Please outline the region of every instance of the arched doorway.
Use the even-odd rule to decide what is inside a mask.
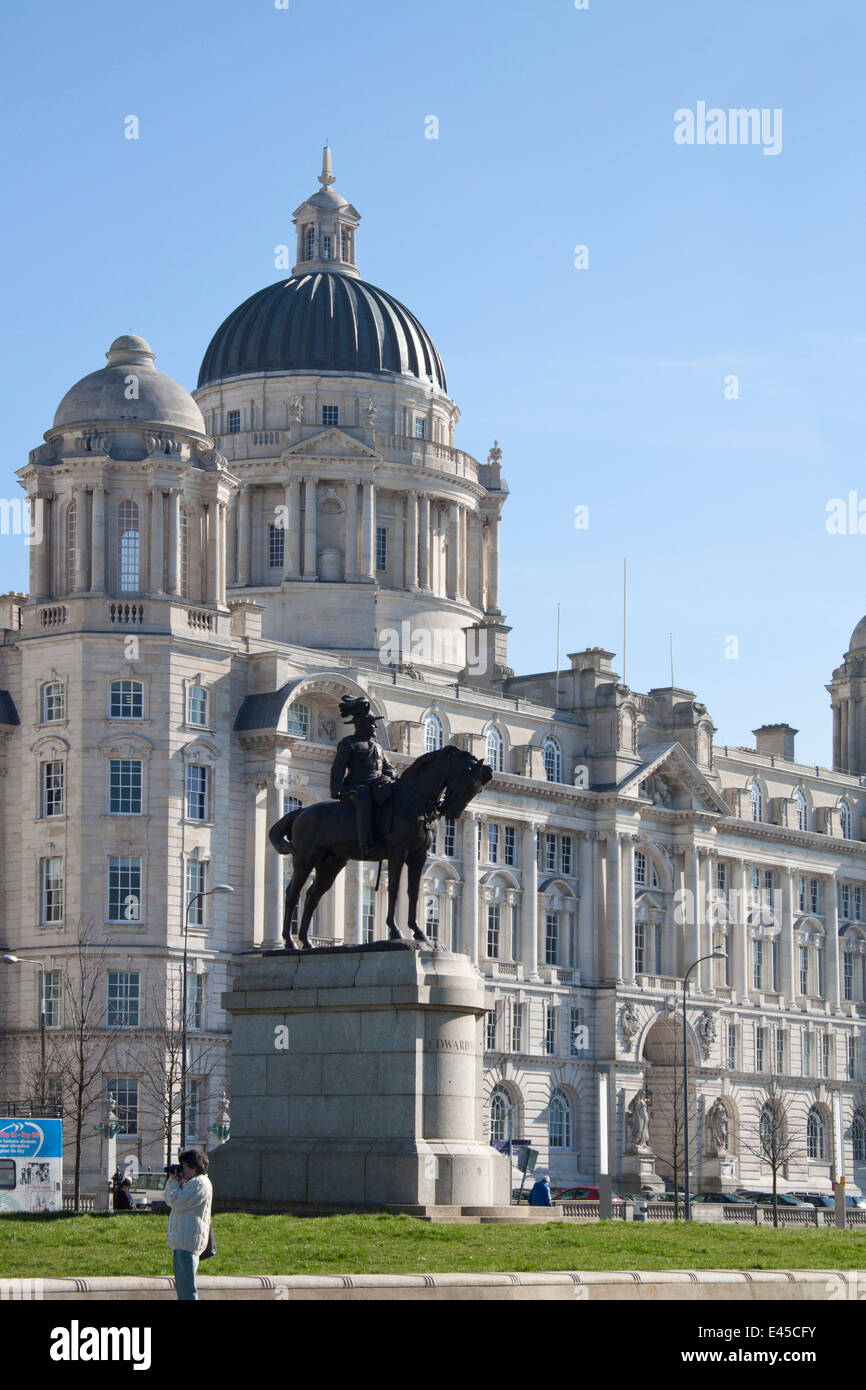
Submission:
[[[643,1057],[647,1065],[645,1086],[650,1098],[650,1145],[656,1160],[654,1169],[667,1185],[683,1190],[685,1178],[685,1097],[683,1081],[683,1052],[682,1021],[669,1017],[656,1021],[647,1033],[643,1047]],[[688,1109],[693,1189],[698,1157],[698,1137],[696,1125],[696,1104],[694,1080],[697,1063],[693,1045],[689,1038],[688,1047],[689,1084],[688,1089]]]

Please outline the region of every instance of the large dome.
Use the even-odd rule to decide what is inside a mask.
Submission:
[[[854,651],[863,650],[866,646],[866,617],[863,617],[855,628],[850,641],[849,650]]]
[[[114,341],[106,354],[108,365],[78,381],[61,400],[54,417],[54,428],[101,422],[136,422],[158,424],[206,435],[206,427],[198,406],[190,394],[178,382],[153,368],[154,354],[145,340],[135,335],[123,335]]]
[[[342,273],[315,272],[275,283],[253,295],[230,314],[214,335],[204,357],[198,379],[198,388],[224,379],[249,374],[288,373],[399,374],[447,388],[443,365],[431,338],[409,310],[387,293],[364,281]]]

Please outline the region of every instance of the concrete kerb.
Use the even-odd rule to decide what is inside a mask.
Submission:
[[[710,1270],[702,1271],[551,1272],[257,1276],[199,1276],[199,1299],[243,1301],[474,1301],[507,1300],[655,1302],[662,1301],[826,1301],[866,1296],[866,1279],[854,1271],[815,1270],[779,1271]],[[46,1301],[168,1301],[176,1298],[173,1279],[163,1276],[0,1280],[0,1299]]]

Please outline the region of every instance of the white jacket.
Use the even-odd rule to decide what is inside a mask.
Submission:
[[[167,1242],[172,1250],[185,1250],[197,1255],[201,1254],[208,1242],[213,1191],[211,1182],[206,1175],[199,1175],[182,1185],[174,1178],[169,1178],[164,1191],[164,1199],[170,1208],[170,1213],[167,1232]]]

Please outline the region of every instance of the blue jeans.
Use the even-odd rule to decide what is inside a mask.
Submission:
[[[195,1278],[199,1260],[198,1255],[186,1250],[173,1250],[173,1265],[178,1301],[198,1301],[198,1297]]]

